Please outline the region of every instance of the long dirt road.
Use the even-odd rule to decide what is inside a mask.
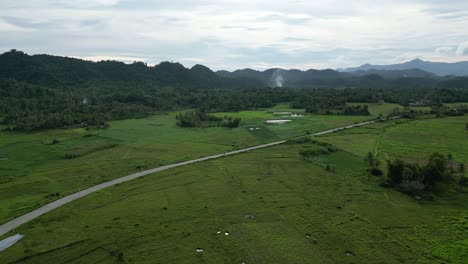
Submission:
[[[286,139],[281,141],[279,141],[238,150],[220,154],[200,158],[163,166],[121,177],[108,182],[102,183],[89,188],[64,197],[41,207],[14,219],[0,226],[0,237],[13,230],[21,225],[57,208],[80,198],[103,189],[150,174],[166,170],[177,167],[195,163],[233,155],[258,149],[274,146],[285,143]],[[332,133],[341,130],[375,123],[377,121],[368,121],[360,123],[337,128],[311,134],[317,136]]]

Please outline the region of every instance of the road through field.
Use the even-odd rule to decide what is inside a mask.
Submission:
[[[285,143],[286,139],[281,141],[279,141],[238,150],[191,160],[168,165],[163,166],[121,177],[114,180],[99,184],[89,188],[64,197],[41,207],[14,219],[0,226],[0,237],[13,230],[21,225],[57,208],[85,196],[103,189],[150,174],[166,170],[177,167],[195,163],[233,155],[258,149],[274,146]],[[377,121],[369,121],[346,126],[319,132],[312,134],[317,136],[335,132],[341,130],[375,123]]]

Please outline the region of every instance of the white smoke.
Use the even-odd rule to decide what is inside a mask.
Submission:
[[[281,69],[277,69],[273,74],[271,79],[274,86],[275,87],[283,87],[284,79],[281,73],[282,70]]]
[[[464,43],[459,44],[457,50],[456,49],[456,54],[460,56],[464,55],[468,55],[468,42],[464,42]]]

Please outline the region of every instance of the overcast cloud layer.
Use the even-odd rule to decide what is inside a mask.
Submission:
[[[226,69],[251,68],[262,69],[275,67],[307,69],[312,68],[332,68],[358,66],[365,63],[380,64],[398,63],[416,58],[427,60],[448,62],[468,60],[468,0],[405,0],[381,1],[377,0],[333,1],[291,0],[287,1],[265,0],[155,0],[0,0],[0,52],[16,49],[35,54],[42,53],[78,57],[91,60],[111,59],[129,62],[137,60],[153,64],[166,60],[180,62],[187,66],[203,64],[213,69]]]

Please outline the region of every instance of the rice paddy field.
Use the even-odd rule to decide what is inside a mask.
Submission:
[[[382,157],[402,157],[422,160],[435,151],[452,153],[456,161],[468,161],[468,134],[463,127],[468,121],[466,117],[391,121],[338,132],[315,139],[332,143],[339,151],[305,159],[299,155],[300,150],[320,148],[312,143],[286,144],[164,171],[112,187],[75,201],[27,223],[8,235],[18,233],[26,236],[12,247],[0,253],[0,263],[316,263],[465,263],[468,258],[468,193],[455,189],[433,194],[433,200],[420,200],[388,188],[380,187],[376,178],[369,178],[364,157],[370,150]],[[9,158],[0,162],[0,205],[3,222],[66,193],[146,168],[300,135],[367,120],[394,107],[371,106],[371,116],[327,116],[305,115],[282,125],[265,125],[265,120],[285,118],[277,112],[291,112],[286,104],[271,109],[217,114],[242,117],[242,127],[233,130],[223,128],[183,129],[175,126],[175,113],[156,115],[146,119],[115,121],[108,130],[88,131],[80,129],[48,131],[28,134],[0,134],[0,156]],[[64,158],[64,154],[75,155],[72,159]],[[333,172],[326,170],[328,164],[334,168]]]
[[[24,133],[0,131],[0,224],[63,196],[94,185],[138,171],[195,158],[216,154],[291,137],[351,124],[371,118],[367,116],[356,116],[352,117],[340,116],[305,115],[300,118],[293,118],[292,122],[280,125],[265,125],[266,120],[280,118],[274,113],[281,109],[290,111],[288,105],[280,105],[274,108],[255,111],[248,111],[233,113],[222,113],[243,118],[241,127],[232,129],[219,127],[203,128],[181,128],[176,126],[176,112],[158,114],[144,119],[135,119],[110,122],[110,128],[103,130],[68,129],[52,130],[30,133]]]
[[[303,145],[284,145],[236,156],[198,164],[156,174],[108,189],[67,205],[19,228],[17,232],[26,236],[14,246],[0,255],[1,263],[39,263],[45,261],[53,263],[346,263],[438,263],[443,262],[462,263],[466,258],[466,230],[467,218],[463,197],[454,197],[455,201],[440,200],[431,203],[419,202],[412,198],[389,189],[382,189],[367,180],[363,159],[342,151],[310,160],[301,159],[298,154]],[[326,172],[324,164],[336,165],[336,173]]]
[[[430,118],[415,120],[402,120],[380,123],[327,135],[320,137],[320,140],[331,143],[355,155],[364,157],[368,152],[372,152],[385,159],[398,157],[413,160],[426,160],[432,153],[437,152],[441,153],[445,155],[452,154],[454,159],[459,162],[468,163],[468,133],[464,126],[468,121],[468,116],[460,117]]]

